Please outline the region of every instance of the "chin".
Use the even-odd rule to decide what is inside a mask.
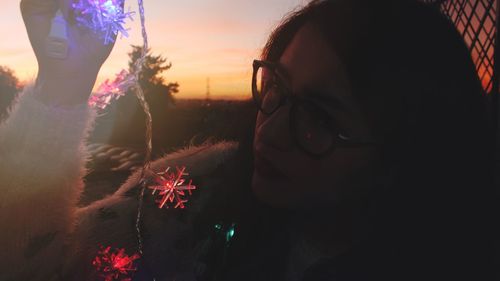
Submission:
[[[256,171],[254,171],[252,179],[252,190],[258,200],[270,206],[278,208],[292,208],[297,205],[298,201],[294,199],[294,194],[292,186],[288,179],[284,178],[275,179],[277,178],[270,179],[265,177],[261,175]]]

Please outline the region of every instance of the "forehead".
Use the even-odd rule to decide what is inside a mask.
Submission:
[[[349,84],[345,70],[340,59],[330,44],[324,37],[320,31],[312,24],[307,24],[300,28],[280,58],[280,63],[287,73],[290,79],[290,85],[294,91],[301,91],[309,88],[324,90],[332,95],[343,96],[348,95],[349,89]]]

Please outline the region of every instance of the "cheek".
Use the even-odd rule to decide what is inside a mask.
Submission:
[[[369,171],[374,170],[375,162],[375,155],[371,152],[364,149],[342,149],[334,152],[331,156],[326,159],[306,162],[299,164],[301,172],[294,174],[294,178],[290,181],[290,189],[297,193],[297,197],[301,197],[305,199],[317,201],[337,202],[340,200],[344,200],[368,189],[370,185],[370,180]]]
[[[365,149],[341,149],[333,152],[330,157],[320,160],[312,159],[301,154],[289,153],[287,158],[282,163],[281,167],[286,174],[286,179],[270,180],[254,175],[252,186],[254,192],[261,201],[272,206],[280,208],[313,208],[319,204],[324,205],[336,204],[341,201],[351,201],[352,198],[359,197],[361,193],[370,187],[370,177],[368,172],[376,165],[373,152]]]
[[[257,114],[255,124],[255,132],[256,136],[258,135],[258,131],[261,125],[264,121],[265,120],[265,116],[259,111]]]
[[[257,115],[255,123],[254,132],[253,144],[254,150],[256,145],[257,144],[261,142],[262,142],[262,138],[261,125],[263,122],[265,118],[260,112]]]
[[[373,187],[374,181],[374,177],[381,166],[380,163],[380,154],[378,150],[374,148],[359,148],[357,149],[346,149],[344,157],[345,161],[341,167],[339,167],[338,178],[339,183],[337,188],[334,191],[340,199],[356,199],[371,188]]]

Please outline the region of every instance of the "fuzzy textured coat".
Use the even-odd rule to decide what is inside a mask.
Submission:
[[[0,125],[0,243],[0,280],[97,280],[95,276],[88,276],[92,271],[91,262],[101,245],[137,250],[135,226],[139,173],[133,174],[114,194],[82,208],[76,207],[84,186],[82,178],[87,174],[85,167],[88,156],[85,140],[93,126],[96,112],[86,106],[70,109],[48,107],[37,100],[33,86],[28,86],[19,97],[5,122]],[[186,210],[181,219],[177,216],[170,216],[152,204],[145,204],[143,222],[147,240],[144,245],[144,252],[153,257],[166,257],[161,260],[143,257],[149,268],[161,268],[159,281],[174,278],[170,270],[177,266],[177,261],[190,259],[174,246],[180,238],[192,232],[192,221],[196,213],[200,212],[211,193],[207,190],[221,183],[209,176],[236,152],[238,144],[234,142],[222,142],[214,144],[187,148],[152,162],[152,171],[161,172],[167,167],[186,166],[191,178],[198,178],[201,182],[196,198]]]

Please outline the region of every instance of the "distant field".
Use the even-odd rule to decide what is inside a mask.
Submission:
[[[253,103],[249,100],[178,100],[175,105],[161,107],[155,104],[150,104],[153,118],[153,138],[155,154],[163,154],[192,143],[200,143],[209,138],[234,140],[252,133],[255,119],[255,111]],[[91,142],[107,143],[115,145],[137,147],[142,147],[144,143],[144,137],[145,127],[144,114],[132,95],[129,100],[108,109],[98,118],[96,127],[90,139]]]

